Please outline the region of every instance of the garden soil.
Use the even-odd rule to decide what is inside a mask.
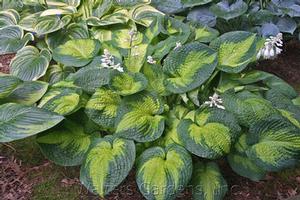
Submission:
[[[269,173],[264,180],[257,182],[249,181],[251,180],[239,176],[232,171],[225,160],[219,161],[220,167],[229,186],[228,189],[229,191],[224,199],[229,200],[278,200],[290,198],[294,200],[300,200],[300,173],[300,169],[290,170],[278,173]],[[4,158],[0,156],[0,197],[4,200],[23,200],[31,199],[31,191],[33,183],[28,182],[25,172],[29,166],[24,167],[20,163],[13,159]],[[299,41],[290,41],[285,47],[283,53],[274,60],[266,60],[257,64],[256,68],[277,75],[297,88],[300,88],[300,45]],[[144,200],[143,196],[141,195],[135,182],[135,173],[132,171],[126,180],[110,194],[104,199],[109,200]],[[8,73],[10,60],[15,56],[11,54],[11,55],[0,56],[0,71],[4,73]],[[191,187],[182,192],[176,200],[187,200],[191,199]],[[89,199],[96,199],[98,198],[89,193]],[[78,199],[87,199],[78,197]],[[83,190],[84,193],[88,192]]]

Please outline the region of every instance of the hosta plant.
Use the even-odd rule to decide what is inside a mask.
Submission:
[[[225,159],[236,173],[255,181],[263,179],[267,172],[280,170],[293,167],[299,163],[300,153],[300,101],[297,92],[288,84],[274,75],[253,69],[253,65],[261,53],[276,51],[280,43],[280,38],[266,39],[252,32],[242,31],[227,32],[221,35],[214,31],[208,32],[202,27],[196,27],[178,17],[172,17],[165,14],[158,1],[133,1],[27,0],[19,1],[2,0],[2,10],[0,16],[1,31],[7,33],[0,43],[0,54],[16,53],[16,57],[11,61],[10,74],[0,74],[0,142],[9,142],[32,136],[45,156],[56,164],[64,166],[81,166],[80,179],[89,191],[103,197],[115,189],[128,175],[131,170],[135,170],[136,182],[140,191],[146,199],[168,200],[173,199],[187,186],[193,186],[193,199],[222,199],[229,188],[222,174],[222,164]],[[182,1],[176,1],[190,7],[201,5],[211,1]],[[272,44],[271,49],[265,49],[268,42]],[[150,5],[158,5],[160,11]]]

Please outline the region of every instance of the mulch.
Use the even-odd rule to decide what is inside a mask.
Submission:
[[[0,55],[0,72],[7,73],[9,73],[9,65],[12,58],[14,58],[15,54],[8,54],[6,55]]]
[[[1,199],[6,200],[26,200],[30,198],[31,193],[32,183],[29,182],[26,176],[26,173],[25,168],[22,167],[22,162],[14,158],[0,157],[0,195]]]
[[[293,200],[300,200],[299,193],[300,195],[300,176],[290,175],[288,183],[275,173],[269,173],[265,179],[259,182],[255,182],[243,177],[239,176],[233,172],[226,162],[222,162],[221,169],[225,178],[228,181],[229,191],[224,199],[229,200],[279,200],[294,197]],[[26,200],[30,198],[33,183],[30,183],[26,178],[26,170],[21,164],[21,162],[13,158],[0,157],[0,198],[6,200]],[[280,77],[293,85],[300,85],[300,45],[299,41],[290,41],[285,47],[283,53],[274,60],[264,60],[258,63],[256,67],[258,69],[272,73]],[[127,179],[105,198],[107,200],[143,200],[144,198],[139,191],[135,181],[135,175],[134,170],[131,171]],[[8,55],[0,56],[0,72],[8,73],[10,60],[15,56],[12,54]],[[191,199],[191,190],[187,189],[180,194],[176,200],[187,200]],[[74,180],[62,180],[62,183],[67,184],[73,183]],[[83,196],[89,195],[89,199],[98,199],[97,197],[89,193]],[[88,191],[84,190],[85,194]]]

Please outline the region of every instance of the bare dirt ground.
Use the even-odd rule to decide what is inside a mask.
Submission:
[[[64,200],[81,199],[95,200],[99,198],[88,192],[80,183],[78,179],[79,167],[66,168],[57,166],[44,158],[39,151],[38,147],[30,141],[25,142],[20,141],[0,146],[0,199],[7,200],[52,200],[60,199]],[[221,169],[229,186],[229,191],[226,196],[225,200],[280,200],[294,197],[293,200],[300,200],[300,172],[300,168],[288,170],[278,173],[269,173],[265,179],[258,182],[254,182],[239,176],[233,172],[225,161],[221,161]],[[277,58],[273,60],[261,61],[255,68],[275,74],[288,82],[300,90],[300,45],[299,41],[290,41],[285,47],[284,52]],[[134,176],[134,172],[131,172],[128,178],[116,189],[104,199],[111,200],[140,200],[144,199],[138,190]],[[0,72],[8,73],[10,60],[15,56],[13,55],[0,56]],[[191,199],[191,191],[185,190],[176,200],[186,200]]]

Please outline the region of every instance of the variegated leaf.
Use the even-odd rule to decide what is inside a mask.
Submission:
[[[39,108],[26,106],[13,103],[8,103],[6,104],[0,105],[0,142],[8,142],[16,140],[25,138],[36,134],[46,130],[56,125],[64,119],[62,116],[56,114]]]
[[[125,179],[132,167],[134,163],[135,159],[135,146],[133,141],[117,138],[110,136],[106,136],[106,137],[95,142],[91,147],[81,168],[80,173],[80,179],[82,184],[87,187],[90,192],[96,193],[103,197],[113,190],[116,187]]]

